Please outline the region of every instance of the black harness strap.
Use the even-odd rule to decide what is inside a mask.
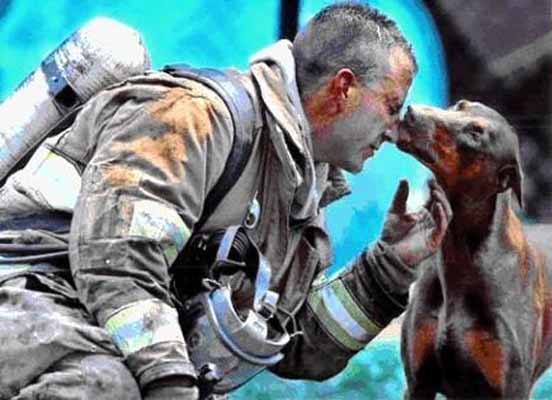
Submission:
[[[194,231],[199,232],[204,224],[240,177],[250,157],[253,145],[253,135],[255,119],[253,104],[243,84],[235,77],[223,71],[208,68],[196,69],[183,64],[165,66],[162,70],[176,77],[192,79],[201,83],[212,89],[223,99],[229,110],[232,118],[234,129],[234,138],[231,151],[227,160],[222,174],[205,199],[202,215],[195,225]]]

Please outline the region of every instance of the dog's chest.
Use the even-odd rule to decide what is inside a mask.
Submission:
[[[437,358],[442,369],[444,387],[449,389],[451,393],[461,393],[467,388],[476,385],[498,393],[504,388],[506,366],[508,362],[508,349],[504,348],[501,341],[493,331],[479,327],[475,323],[471,322],[469,317],[463,317],[463,321],[456,320],[450,321],[440,330],[436,345]]]
[[[531,361],[523,360],[522,353],[532,353],[536,324],[532,298],[523,295],[528,288],[526,284],[520,281],[520,259],[517,254],[496,248],[484,254],[477,255],[464,264],[459,263],[444,265],[441,276],[443,299],[439,312],[436,346],[436,354],[443,372],[443,385],[449,389],[449,393],[460,394],[468,386],[477,386],[481,392],[502,394],[508,384],[510,373]],[[452,271],[448,276],[446,271]]]

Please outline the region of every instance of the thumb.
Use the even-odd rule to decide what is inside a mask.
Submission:
[[[398,188],[395,193],[390,210],[390,212],[398,214],[404,214],[406,211],[406,203],[408,198],[409,192],[409,188],[408,181],[404,179],[400,181]]]

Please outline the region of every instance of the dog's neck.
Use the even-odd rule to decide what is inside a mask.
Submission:
[[[482,241],[484,241],[489,234],[489,230],[492,225],[496,207],[497,198],[497,194],[492,194],[475,198],[468,193],[464,192],[449,197],[453,213],[453,217],[448,230],[451,234],[450,236],[456,241],[460,240],[465,241],[474,251]]]
[[[495,258],[484,255],[490,248],[494,252],[510,252],[526,245],[521,232],[520,221],[512,210],[509,191],[492,195],[475,207],[474,203],[468,205],[456,199],[450,199],[454,214],[441,247],[442,263],[442,283],[445,287],[454,286],[463,286],[459,283],[465,280],[469,281],[470,271],[478,270],[480,271],[493,269],[494,265],[487,265],[486,260]]]

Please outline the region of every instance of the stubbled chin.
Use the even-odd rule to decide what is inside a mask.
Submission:
[[[348,172],[355,175],[360,173],[361,172],[362,172],[365,160],[364,162],[363,160],[362,164],[358,165],[351,165],[345,170]]]
[[[351,159],[345,162],[335,163],[330,162],[330,164],[352,174],[357,174],[361,172],[363,168],[364,162],[359,155],[358,159],[353,160]]]

